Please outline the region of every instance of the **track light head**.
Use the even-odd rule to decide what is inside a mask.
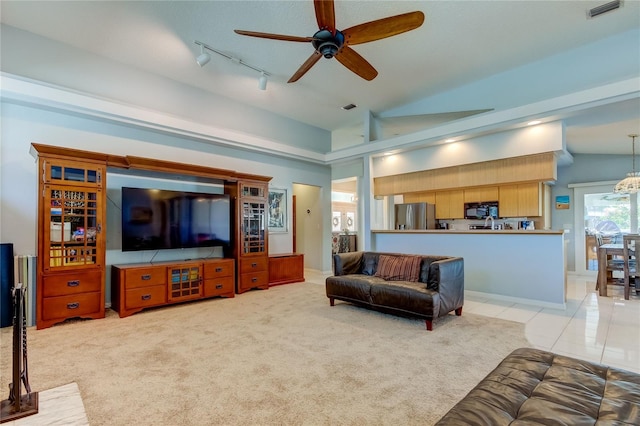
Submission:
[[[201,67],[202,67],[208,63],[211,59],[211,58],[210,54],[204,51],[204,46],[201,45],[201,53],[196,59],[197,64]]]
[[[196,58],[196,60],[197,64],[201,67],[202,67],[208,63],[211,59],[211,55],[205,52],[201,54]]]
[[[267,76],[262,72],[258,82],[258,86],[259,90],[266,90],[267,82]]]

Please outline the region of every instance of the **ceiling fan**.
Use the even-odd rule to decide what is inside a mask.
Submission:
[[[350,46],[369,42],[397,35],[420,27],[424,21],[424,14],[420,11],[410,12],[360,24],[341,31],[335,28],[334,0],[314,0],[315,14],[319,29],[312,37],[303,37],[239,30],[234,30],[237,34],[254,37],[297,42],[311,42],[315,50],[312,54],[293,75],[288,81],[288,83],[296,82],[323,56],[328,59],[335,57],[342,64],[356,74],[368,81],[373,80],[378,74],[376,69]]]

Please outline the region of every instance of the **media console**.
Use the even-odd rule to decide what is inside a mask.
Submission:
[[[212,297],[235,297],[235,264],[234,259],[224,258],[215,259],[201,259],[185,261],[171,261],[165,262],[112,265],[111,285],[112,303],[112,309],[118,312],[120,317],[126,317],[147,308]]]

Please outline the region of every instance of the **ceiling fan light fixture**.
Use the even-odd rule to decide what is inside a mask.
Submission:
[[[336,53],[338,52],[339,48],[335,43],[330,42],[326,42],[321,44],[318,48],[318,50],[325,58],[329,59],[335,56]]]
[[[616,184],[614,188],[614,193],[637,193],[640,189],[640,172],[635,172],[635,138],[639,135],[635,134],[627,135],[632,138],[632,149],[633,167],[632,172],[628,173],[625,178]]]

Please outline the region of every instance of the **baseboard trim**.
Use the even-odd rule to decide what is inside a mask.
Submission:
[[[537,300],[527,299],[496,294],[475,291],[465,290],[465,296],[473,296],[481,298],[487,298],[491,300],[495,300],[506,301],[525,305],[536,306],[546,308],[565,310],[566,308],[566,303],[558,303],[548,302]]]

